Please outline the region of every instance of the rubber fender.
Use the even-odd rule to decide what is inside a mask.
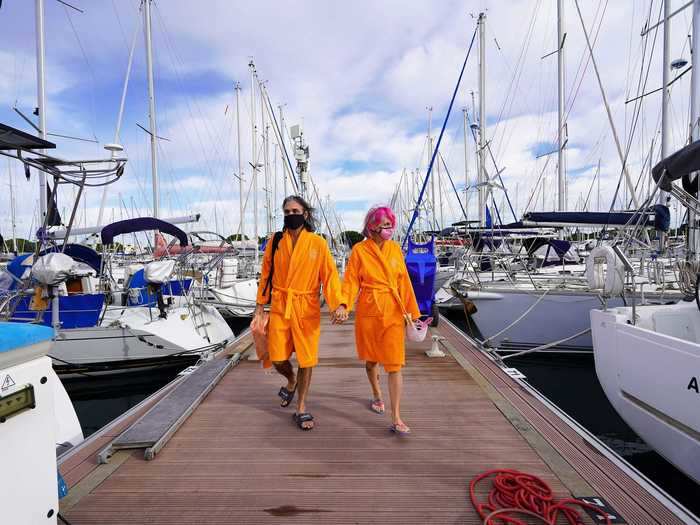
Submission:
[[[473,301],[470,300],[462,297],[460,297],[461,301],[462,302],[465,314],[470,315],[476,314],[478,310],[476,306]]]
[[[624,266],[610,246],[606,245],[601,245],[592,250],[586,262],[586,269],[585,273],[588,284],[591,289],[598,290],[602,289],[603,295],[610,296],[615,296],[621,294],[624,288]]]
[[[431,327],[437,327],[439,323],[440,315],[439,306],[435,303],[433,303],[431,308],[431,312],[432,320],[430,324]]]

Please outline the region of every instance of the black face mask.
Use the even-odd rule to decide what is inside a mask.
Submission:
[[[286,229],[296,230],[305,224],[305,218],[303,214],[290,214],[284,216],[284,225]]]

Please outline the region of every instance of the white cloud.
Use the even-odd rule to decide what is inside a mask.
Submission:
[[[284,103],[287,124],[302,123],[311,152],[311,172],[321,194],[338,202],[346,224],[357,228],[369,203],[389,200],[403,170],[425,169],[426,106],[433,106],[433,134],[439,131],[475,22],[479,7],[487,7],[487,105],[488,137],[512,199],[521,213],[547,159],[535,159],[535,150],[556,140],[556,57],[541,58],[556,48],[555,4],[533,0],[501,2],[404,2],[397,0],[344,3],[303,0],[294,3],[209,1],[205,9],[187,0],[155,2],[154,25],[159,134],[170,139],[160,144],[161,204],[165,215],[201,211],[208,226],[233,231],[239,222],[233,82],[242,82],[241,147],[246,185],[251,178],[250,98],[247,62],[252,55],[275,104]],[[96,124],[102,138],[111,136],[130,38],[139,23],[138,1],[86,5],[86,15],[71,15],[97,79],[96,87],[62,8],[51,6],[48,28],[49,124],[53,130],[90,137]],[[620,164],[590,63],[579,90],[577,72],[587,53],[575,6],[566,4],[566,95],[577,93],[568,117],[568,204],[571,209],[588,194],[594,166],[601,162],[601,206],[608,205],[620,172]],[[642,48],[639,33],[648,13],[647,2],[609,2],[594,49],[623,145],[630,137],[634,105],[624,101],[636,94]],[[150,161],[146,134],[133,121],[146,125],[143,49],[139,40],[122,136],[130,160],[124,179],[109,189],[108,213],[148,213],[151,205]],[[0,103],[9,106],[17,97],[25,108],[34,104],[33,5],[4,4],[0,30]],[[459,190],[465,182],[460,109],[465,105],[473,119],[470,92],[478,89],[475,46],[441,150]],[[646,98],[630,149],[630,171],[636,180],[658,129],[659,95]],[[685,142],[690,74],[674,84],[670,152]],[[689,56],[686,35],[690,20],[688,11],[673,19],[672,57]],[[99,146],[58,140],[63,155],[92,157],[103,154]],[[555,203],[556,159],[551,157],[544,172],[545,208]],[[645,92],[659,87],[661,77],[659,34]],[[90,101],[95,89],[108,91],[114,99],[101,101],[95,124]],[[595,5],[580,1],[588,30],[594,32],[597,22]],[[461,217],[454,195],[446,197],[445,221]],[[100,191],[90,191],[85,222],[94,219],[89,210],[98,207]],[[469,138],[469,168],[474,175],[474,147]],[[0,110],[3,121],[20,122],[11,112]],[[22,225],[28,230],[32,213],[23,209]],[[474,217],[476,199],[472,197],[469,212]],[[536,200],[542,205],[541,181]],[[264,224],[264,210],[259,210],[259,223]],[[28,195],[24,202],[35,202],[36,196]],[[76,106],[76,92],[84,102]],[[450,188],[443,172],[443,187]],[[7,218],[0,226],[7,232]],[[278,181],[278,200],[283,192]]]

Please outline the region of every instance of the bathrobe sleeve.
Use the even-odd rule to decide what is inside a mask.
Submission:
[[[342,287],[335,262],[329,249],[327,243],[324,239],[320,238],[323,246],[321,250],[322,256],[320,268],[320,279],[323,285],[323,293],[330,310],[334,311],[342,304],[346,302],[343,298]]]
[[[361,264],[360,257],[358,253],[357,245],[352,250],[345,271],[343,278],[343,298],[348,311],[351,311],[354,307],[360,287],[359,269]]]

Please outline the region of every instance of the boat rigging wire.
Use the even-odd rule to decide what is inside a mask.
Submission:
[[[503,361],[510,358],[517,357],[525,355],[532,353],[546,350],[550,348],[569,341],[577,338],[591,332],[591,327],[583,330],[565,338],[526,350],[519,352],[499,357]]]
[[[489,337],[482,342],[479,343],[486,347],[490,341],[506,332],[518,323],[530,313],[547,295],[552,288],[547,288],[541,296],[529,307],[517,318],[514,321],[498,332]]]
[[[94,70],[91,64],[84,47],[68,10],[68,6],[81,12],[80,10],[61,1],[57,0],[62,4],[67,19],[78,44],[80,50],[93,82],[92,89],[90,92],[90,101],[92,113],[92,120],[91,124],[93,136],[96,142],[99,142],[96,132],[95,127],[97,120],[95,98],[95,91],[97,87],[97,82]]]
[[[468,60],[477,34],[478,24],[474,30],[466,55],[461,71],[450,102],[435,148],[433,152],[426,176],[423,183],[416,205],[415,209],[408,227],[402,246],[404,249],[411,234],[411,231],[419,212],[419,206],[425,193],[432,170],[449,118],[466,66]]]

